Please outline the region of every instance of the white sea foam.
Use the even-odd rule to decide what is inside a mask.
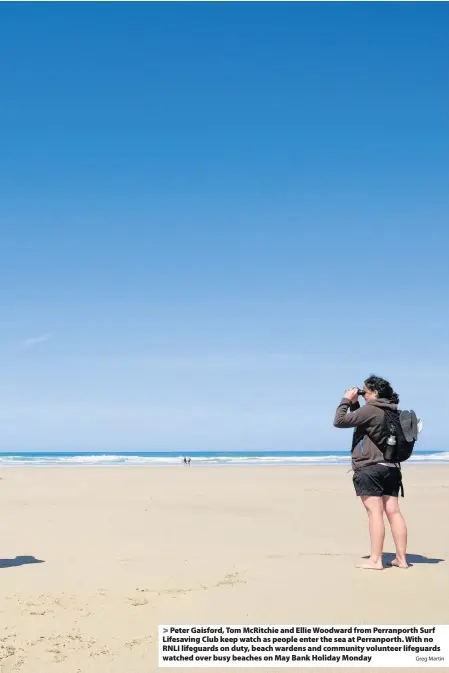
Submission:
[[[167,466],[182,465],[183,456],[142,456],[130,454],[76,455],[19,455],[0,454],[0,467],[39,466],[112,466]],[[313,455],[281,455],[246,456],[214,455],[205,456],[191,455],[192,465],[200,466],[213,465],[341,465],[350,465],[350,455],[321,454],[317,453]],[[439,453],[415,454],[411,457],[410,462],[417,463],[449,463],[449,452],[441,452]]]
[[[421,454],[416,454],[411,456],[410,460],[416,462],[429,462],[427,461],[433,462],[435,461],[444,463],[449,462],[449,452],[440,452],[438,453]]]

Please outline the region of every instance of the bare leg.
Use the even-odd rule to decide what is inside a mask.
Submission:
[[[391,528],[392,534],[396,549],[396,557],[391,563],[391,565],[402,568],[408,568],[406,557],[407,537],[407,529],[405,520],[400,510],[398,497],[388,496],[384,496],[383,501],[384,509],[388,519]]]
[[[383,497],[378,496],[362,496],[362,501],[368,514],[369,524],[369,529],[371,544],[371,554],[369,560],[365,563],[356,565],[359,568],[377,570],[383,570],[382,556],[385,534]]]

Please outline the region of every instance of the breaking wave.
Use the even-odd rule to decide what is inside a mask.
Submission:
[[[172,453],[142,454],[131,453],[73,453],[69,454],[53,453],[44,453],[36,454],[30,453],[0,454],[0,467],[41,466],[70,466],[74,467],[115,466],[171,466],[183,464],[183,454],[176,455]],[[350,465],[350,458],[349,454],[300,452],[282,452],[282,454],[247,455],[239,453],[234,455],[230,454],[185,454],[190,456],[192,466],[218,465],[321,465]],[[411,458],[409,462],[418,463],[449,463],[449,452],[417,452]]]

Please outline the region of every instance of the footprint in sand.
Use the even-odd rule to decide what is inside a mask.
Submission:
[[[131,605],[135,607],[139,606],[143,606],[148,604],[148,600],[144,597],[128,597],[128,601],[130,601]]]
[[[0,646],[0,661],[2,661],[16,654],[16,648],[12,646],[7,646],[4,645]]]
[[[109,655],[110,655],[110,650],[106,647],[104,647],[100,649],[89,653],[89,656],[93,658]]]
[[[53,613],[54,611],[49,609],[47,610],[43,609],[45,610],[37,611],[30,611],[28,614],[31,616],[42,616],[49,613]]]
[[[216,587],[225,586],[233,586],[237,584],[244,584],[247,582],[239,577],[239,573],[235,572],[236,573],[229,573],[225,575],[224,579],[219,582],[215,585]]]
[[[123,645],[129,649],[132,649],[139,646],[145,644],[153,642],[151,636],[147,636],[139,639],[133,639],[132,641],[126,642]]]
[[[14,655],[3,663],[1,665],[1,669],[2,673],[17,673],[25,662],[25,658],[22,656],[14,656]]]

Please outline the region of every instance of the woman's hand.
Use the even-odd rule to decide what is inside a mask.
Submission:
[[[356,401],[357,403],[358,397],[358,387],[352,387],[354,388],[346,389],[344,397],[347,399],[352,403],[350,404],[355,404]]]

